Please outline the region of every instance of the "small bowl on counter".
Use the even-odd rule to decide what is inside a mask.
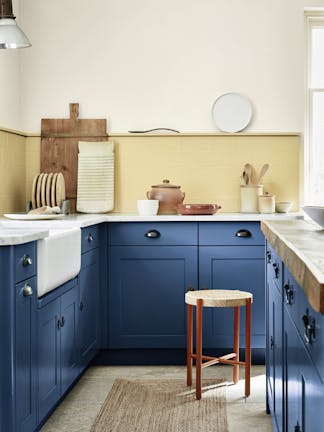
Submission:
[[[276,202],[275,206],[276,212],[281,213],[288,213],[291,208],[293,204],[291,201],[282,201],[280,202]]]
[[[177,206],[177,210],[179,215],[212,215],[216,213],[222,207],[215,204],[178,204]]]

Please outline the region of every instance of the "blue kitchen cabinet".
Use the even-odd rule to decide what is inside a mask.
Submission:
[[[272,248],[268,245],[266,253],[266,269],[267,273],[266,288],[266,331],[267,335],[266,340],[267,376],[266,384],[268,389],[267,394],[268,411],[272,412],[276,430],[282,430],[284,418],[283,381],[282,382],[283,370],[283,295],[282,289],[283,271],[281,260]]]
[[[106,224],[96,224],[82,229],[81,258],[81,268],[79,276],[79,305],[78,338],[79,362],[80,372],[84,370],[102,347],[107,338],[106,333],[107,326],[106,322],[107,296],[107,228]]]
[[[75,278],[50,293],[39,300],[39,308],[37,314],[37,337],[39,342],[37,351],[38,365],[38,421],[41,422],[52,409],[60,398],[67,390],[79,374],[78,361],[77,334],[79,298],[77,278]]]
[[[309,432],[323,432],[324,416],[323,408],[324,398],[324,386],[321,380],[305,345],[298,332],[290,315],[287,313],[285,316],[285,354],[284,358],[286,370],[284,376],[284,384],[286,400],[286,422],[283,429],[284,431]]]
[[[267,384],[269,391],[269,397],[268,402],[271,407],[270,409],[273,414],[277,429],[282,430],[284,408],[283,405],[283,383],[282,379],[283,373],[283,336],[282,332],[283,328],[283,311],[282,294],[276,285],[270,281],[267,281],[268,302],[268,315],[269,323],[267,343],[267,355],[269,372],[267,378]]]
[[[81,269],[79,277],[80,298],[79,299],[79,319],[78,332],[79,360],[81,371],[85,368],[96,354],[100,345],[99,336],[99,326],[103,324],[100,321],[100,272],[99,249],[95,247],[95,249],[83,254],[81,258]]]
[[[34,277],[16,285],[16,293],[15,312],[16,316],[15,337],[15,375],[16,381],[15,392],[17,396],[16,401],[16,431],[29,431],[34,429],[36,424],[36,375],[37,371],[36,360],[36,316],[35,312],[36,298],[36,278]]]
[[[241,290],[253,293],[252,326],[252,353],[258,351],[254,358],[258,357],[258,361],[264,360],[265,340],[265,297],[264,282],[265,278],[264,261],[264,239],[259,227],[259,223],[247,222],[243,223],[233,222],[226,222],[210,223],[199,223],[199,289],[212,289]],[[233,331],[229,331],[233,326],[233,308],[205,308],[203,312],[203,339],[205,348],[215,348],[219,350],[233,348]],[[241,339],[241,346],[244,342],[245,326],[244,313],[245,309],[241,307],[241,323],[240,327]]]
[[[190,286],[197,287],[197,224],[193,223],[145,223],[111,224],[109,231],[109,348],[184,348],[186,344],[186,318],[184,296]]]
[[[267,243],[267,377],[267,398],[269,410],[273,417],[274,428],[276,432],[322,432],[324,421],[323,347],[323,316],[312,309],[303,291],[271,246]]]
[[[35,276],[36,270],[36,251],[35,242],[14,246],[4,246],[0,248],[0,276],[1,288],[0,311],[1,341],[0,364],[0,431],[30,432],[35,430],[37,422],[36,415],[36,382],[37,374],[36,351],[36,307],[37,285]]]

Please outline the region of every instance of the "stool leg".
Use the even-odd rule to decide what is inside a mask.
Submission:
[[[238,306],[234,307],[234,353],[236,354],[235,361],[239,361],[239,344],[240,314],[240,308],[241,307]],[[239,366],[240,365],[236,364],[233,367],[233,381],[235,385],[238,382],[239,378]]]
[[[191,355],[193,354],[193,337],[192,333],[193,327],[192,328],[193,322],[193,306],[188,304],[187,307],[187,385],[190,386],[192,385],[192,359]]]
[[[251,334],[252,316],[251,299],[247,299],[246,302],[246,326],[245,349],[245,396],[249,396],[250,394],[250,385],[251,363]]]
[[[201,379],[202,369],[202,311],[203,299],[197,299],[196,310],[196,399],[201,399],[202,387]]]

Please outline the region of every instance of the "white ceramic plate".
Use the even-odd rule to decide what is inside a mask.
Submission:
[[[46,220],[62,218],[65,215],[61,214],[46,214],[48,215],[40,214],[4,214],[4,216],[10,219],[19,220]]]
[[[252,116],[252,106],[248,98],[238,93],[226,93],[217,98],[212,107],[212,116],[215,124],[218,129],[225,132],[230,132],[232,133],[241,131],[247,127],[251,120]]]

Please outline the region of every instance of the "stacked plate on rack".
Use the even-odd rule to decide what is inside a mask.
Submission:
[[[41,173],[36,175],[33,181],[31,198],[32,204],[32,209],[38,208],[44,206],[54,207],[55,206],[61,206],[62,201],[65,200],[65,184],[64,177],[62,173]]]

